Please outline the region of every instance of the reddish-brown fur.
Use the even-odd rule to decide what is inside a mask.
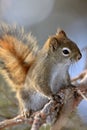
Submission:
[[[0,58],[1,56],[2,60],[6,61],[3,63],[5,63],[5,67],[2,71],[1,69],[2,73],[4,72],[4,75],[8,81],[10,78],[11,85],[15,85],[16,84],[15,88],[18,89],[23,86],[21,85],[24,83],[26,76],[27,73],[30,67],[33,63],[35,58],[34,57],[31,52],[31,55],[29,49],[29,48],[20,41],[19,42],[16,38],[15,40],[15,37],[5,35],[1,40],[0,38]],[[26,63],[25,59],[26,59],[29,54],[30,56],[30,62],[28,63]],[[17,49],[19,46],[20,50],[18,53]],[[9,74],[9,77],[6,73],[6,70]]]

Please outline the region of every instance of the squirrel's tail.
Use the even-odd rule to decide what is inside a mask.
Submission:
[[[3,63],[2,68],[0,70],[1,72],[7,80],[10,85],[16,90],[16,89],[20,89],[22,87],[26,77],[26,75],[29,69],[33,62],[34,62],[37,48],[36,44],[36,40],[35,43],[34,40],[29,36],[24,34],[24,36],[23,37],[20,35],[23,35],[23,33],[20,32],[19,34],[17,31],[16,27],[15,30],[9,26],[5,25],[5,27],[3,26],[1,26],[0,31],[1,35],[0,33],[0,55],[1,63]],[[28,43],[28,46],[27,44],[23,44],[24,42],[25,40],[25,43]],[[15,33],[18,33],[18,34],[20,36],[15,36],[18,35]],[[31,42],[31,38],[33,41],[34,42]],[[24,37],[25,37],[24,39],[22,38]],[[7,27],[7,31],[6,29]],[[12,32],[13,31],[15,32]]]

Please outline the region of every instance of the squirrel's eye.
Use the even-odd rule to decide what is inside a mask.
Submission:
[[[63,47],[62,52],[64,56],[69,56],[70,52],[70,49],[68,48],[64,48]]]

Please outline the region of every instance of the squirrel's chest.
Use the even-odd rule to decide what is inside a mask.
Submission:
[[[58,92],[59,89],[69,84],[69,79],[68,68],[65,66],[60,64],[56,66],[52,69],[50,80],[50,82],[51,90],[54,94]]]

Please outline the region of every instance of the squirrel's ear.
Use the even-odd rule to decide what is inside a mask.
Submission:
[[[67,37],[65,32],[63,30],[59,29],[58,28],[56,35],[59,36],[63,37]]]
[[[49,48],[50,46],[51,51],[56,51],[57,50],[59,46],[58,41],[56,37],[54,37],[50,39]]]

